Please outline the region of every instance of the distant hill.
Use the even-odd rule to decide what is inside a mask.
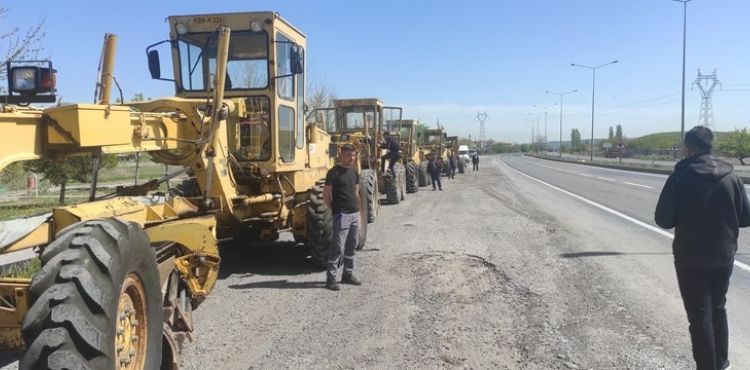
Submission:
[[[650,134],[636,138],[625,138],[625,143],[628,149],[632,150],[639,149],[671,149],[676,144],[680,144],[680,132],[665,132],[661,133]],[[714,132],[716,142],[720,141],[725,137],[731,133],[729,132]]]

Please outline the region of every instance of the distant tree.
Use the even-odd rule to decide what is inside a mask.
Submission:
[[[471,139],[467,138],[460,137],[458,141],[458,145],[467,145],[467,146],[472,144],[472,143]]]
[[[750,134],[746,128],[740,130],[736,130],[724,138],[717,146],[717,150],[725,155],[739,159],[742,165],[745,165],[744,158],[750,156]]]
[[[7,79],[7,61],[20,60],[39,59],[38,54],[42,49],[41,42],[45,35],[43,28],[45,22],[45,18],[41,18],[38,22],[26,28],[19,26],[13,26],[8,30],[0,29],[0,81]],[[0,5],[0,24],[7,24],[12,22],[12,16],[10,21],[4,19],[8,17],[10,9]]]
[[[5,187],[12,189],[22,189],[25,184],[25,177],[26,171],[23,167],[22,162],[14,162],[4,168],[0,173],[0,186]]]
[[[611,143],[614,139],[615,135],[614,136],[614,131],[612,126],[610,126],[609,129],[608,139]]]
[[[329,82],[320,78],[315,72],[308,68],[307,72],[306,89],[305,93],[306,97],[306,103],[311,112],[316,109],[333,107],[333,102],[337,97],[335,89],[331,86]]]
[[[618,142],[623,139],[623,134],[622,127],[619,123],[616,127],[616,129],[615,138],[616,138]]]
[[[522,153],[526,153],[530,151],[530,145],[528,144],[521,144],[519,147],[519,148]]]
[[[44,179],[48,181],[53,185],[60,187],[59,204],[65,205],[66,187],[69,182],[90,182],[93,166],[93,157],[86,155],[80,156],[71,156],[63,158],[46,158],[25,163],[25,169],[36,173],[40,173],[44,175]],[[99,170],[103,168],[111,168],[117,166],[117,161],[114,155],[105,155],[100,162]]]
[[[572,130],[571,135],[571,152],[574,152],[580,150],[582,146],[581,139],[581,135],[578,129],[577,128]]]

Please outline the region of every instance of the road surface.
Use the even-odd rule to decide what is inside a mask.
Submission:
[[[288,242],[262,246],[223,245],[221,277],[212,295],[195,311],[196,340],[186,347],[184,369],[316,368],[486,368],[515,369],[688,369],[692,364],[687,323],[674,276],[669,234],[653,227],[653,207],[666,177],[601,169],[516,156],[484,156],[480,164],[482,170],[443,180],[444,192],[422,188],[397,206],[383,206],[376,222],[370,225],[367,247],[356,256],[356,274],[365,282],[362,287],[343,286],[339,293],[324,290],[325,272],[312,267],[301,249]],[[736,267],[729,295],[730,357],[735,369],[750,368],[750,355],[742,350],[748,346],[748,325],[743,323],[750,298],[748,272]],[[743,231],[739,260],[747,262],[747,235]],[[0,363],[14,369],[13,356],[6,355]]]

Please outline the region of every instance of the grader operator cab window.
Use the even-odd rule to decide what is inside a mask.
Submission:
[[[267,87],[269,82],[268,53],[268,35],[264,32],[237,31],[232,33],[230,40],[225,91],[235,90],[262,89]],[[208,76],[215,70],[216,60],[217,39],[214,33],[187,33],[179,36],[177,41],[182,89],[189,91],[204,91],[210,89]]]
[[[272,151],[271,121],[270,110],[270,103],[268,98],[263,96],[256,96],[246,98],[247,116],[240,120],[237,130],[239,134],[238,141],[235,145],[237,149],[233,150],[235,156],[240,160],[261,161],[265,161],[270,159]]]
[[[401,125],[401,115],[402,111],[401,108],[395,107],[383,107],[383,117],[385,125],[385,131],[397,134],[400,133]]]
[[[355,131],[363,129],[366,121],[369,127],[373,128],[375,122],[378,122],[376,113],[374,107],[356,106],[350,107],[341,107],[341,119],[337,119],[338,130],[345,131]]]
[[[442,136],[441,134],[427,134],[426,136],[426,140],[427,144],[438,144],[441,142]]]

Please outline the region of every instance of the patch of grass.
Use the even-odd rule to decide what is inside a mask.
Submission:
[[[41,262],[38,258],[34,258],[29,260],[19,262],[11,265],[11,266],[0,271],[0,278],[32,278],[41,268]]]

